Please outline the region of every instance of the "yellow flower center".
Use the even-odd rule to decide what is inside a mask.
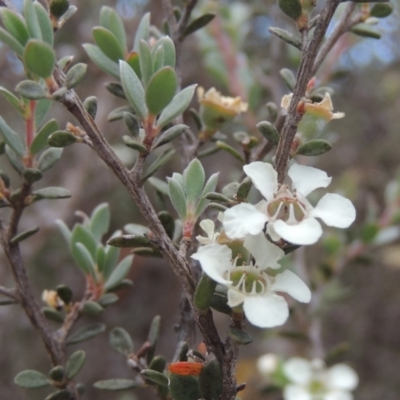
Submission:
[[[268,205],[267,210],[268,214],[275,220],[279,219],[284,221],[290,224],[295,224],[299,222],[304,219],[305,215],[305,209],[303,205],[299,202],[297,198],[293,197],[280,197],[273,201]]]
[[[228,279],[232,281],[232,284],[235,289],[245,294],[261,294],[265,292],[269,284],[268,278],[264,272],[260,271],[257,267],[253,266],[244,266],[235,268],[235,270],[230,272]]]

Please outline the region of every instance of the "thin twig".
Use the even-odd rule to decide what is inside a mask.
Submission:
[[[326,58],[328,54],[332,49],[342,35],[348,31],[350,27],[356,23],[351,21],[352,14],[358,4],[354,2],[350,2],[345,9],[342,14],[333,31],[329,37],[321,47],[316,58],[312,71],[312,75],[315,75],[319,68],[322,64]]]
[[[314,31],[312,39],[308,41],[303,49],[302,57],[297,76],[297,81],[293,92],[293,96],[289,106],[288,113],[282,132],[282,137],[279,143],[276,156],[275,168],[278,173],[278,180],[281,184],[285,177],[291,146],[296,133],[298,123],[300,122],[302,115],[297,112],[297,107],[300,101],[305,94],[308,83],[312,75],[312,68],[320,45],[323,39],[329,24],[340,0],[328,0],[321,12],[319,20]]]
[[[17,302],[19,301],[18,294],[17,290],[13,288],[8,288],[1,286],[0,287],[0,294],[1,294]]]

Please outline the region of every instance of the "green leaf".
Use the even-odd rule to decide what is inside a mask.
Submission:
[[[157,119],[156,127],[160,129],[172,121],[178,116],[182,114],[189,105],[192,99],[195,89],[197,85],[196,84],[189,86],[184,89],[175,95],[171,102],[169,104],[162,112],[158,120]]]
[[[160,334],[161,326],[161,317],[158,315],[153,318],[148,335],[148,341],[151,345],[151,346],[147,354],[147,359],[148,363],[150,363],[154,356],[156,346],[158,342]]]
[[[158,191],[163,194],[169,196],[169,192],[168,185],[165,181],[155,177],[150,177],[147,181]],[[125,227],[126,231],[127,230],[129,225],[136,225],[134,224],[130,224]],[[132,233],[136,233],[134,232],[129,232]]]
[[[102,52],[110,59],[115,62],[117,62],[124,59],[124,52],[123,48],[116,37],[112,32],[107,29],[103,27],[94,27],[92,30],[92,35],[95,42]]]
[[[14,381],[18,386],[26,388],[37,388],[51,385],[51,382],[45,375],[38,371],[34,370],[25,370],[16,375]]]
[[[285,83],[289,89],[289,90],[293,91],[296,84],[296,78],[292,71],[286,68],[284,68],[280,70],[280,74]]]
[[[35,39],[30,39],[25,48],[23,56],[23,60],[26,68],[32,73],[42,78],[47,78],[51,76],[55,65],[56,61],[55,53],[52,47],[48,44],[39,40]]]
[[[64,85],[69,89],[70,89],[76,86],[83,78],[86,73],[87,69],[87,64],[81,63],[79,63],[75,65],[67,72],[65,79]]]
[[[95,262],[88,249],[81,243],[74,243],[72,246],[72,251],[74,258],[78,265],[83,271],[87,275],[91,275],[96,280]]]
[[[67,379],[71,379],[79,373],[85,362],[86,358],[85,352],[81,350],[77,350],[79,351],[74,352],[69,358],[66,365],[66,375]]]
[[[99,272],[103,273],[106,255],[105,249],[103,245],[101,244],[100,243],[97,247],[96,258],[95,258],[98,268]]]
[[[160,168],[169,161],[174,154],[175,154],[175,150],[171,148],[166,150],[154,161],[151,164],[143,173],[141,179],[141,183],[143,183],[150,177]]]
[[[156,371],[152,369],[144,369],[139,373],[145,378],[152,383],[163,386],[168,386],[169,382],[169,380],[167,376],[160,372]]]
[[[105,294],[99,298],[98,303],[103,307],[107,307],[115,303],[119,300],[119,298],[116,294],[112,293],[107,293]]]
[[[145,98],[148,109],[151,114],[157,115],[170,103],[174,96],[178,85],[178,80],[175,71],[171,67],[167,66],[162,68],[152,76],[146,88]]]
[[[41,310],[43,314],[48,320],[58,323],[63,323],[64,321],[64,316],[58,311],[51,307],[43,307]]]
[[[351,32],[359,36],[364,37],[376,39],[380,39],[381,37],[381,33],[380,33],[370,26],[369,24],[365,23],[361,23],[354,26],[350,29]]]
[[[216,144],[216,146],[222,150],[226,151],[239,161],[244,164],[245,162],[245,161],[242,155],[235,149],[233,147],[222,141],[217,141]]]
[[[139,24],[138,28],[136,32],[134,43],[134,48],[133,46],[134,51],[138,52],[139,50],[140,40],[145,40],[146,42],[149,38],[150,26],[150,14],[149,12],[145,14],[144,14]]]
[[[47,144],[47,140],[51,133],[52,133],[57,130],[58,130],[59,126],[58,121],[54,119],[52,119],[46,123],[39,131],[35,137],[31,144],[30,149],[31,154],[36,154],[42,150]]]
[[[164,66],[164,48],[161,46],[156,46],[156,48],[153,47],[152,52],[153,68],[153,70],[154,74],[156,72]]]
[[[110,220],[110,211],[108,203],[102,203],[95,208],[92,213],[90,219],[90,230],[95,238],[96,242],[100,242],[103,235],[109,230]]]
[[[165,36],[160,39],[158,43],[164,50],[164,55],[163,66],[169,66],[173,68],[175,68],[176,62],[176,51],[175,46],[173,41],[169,36]]]
[[[98,104],[97,99],[95,96],[89,96],[83,101],[83,105],[88,113],[91,117],[93,119],[95,119],[97,112],[97,108]]]
[[[137,386],[137,384],[134,380],[126,379],[110,379],[106,380],[100,381],[94,383],[94,387],[98,389],[115,391],[120,390],[124,390],[133,388]]]
[[[74,228],[72,234],[71,242],[71,246],[77,243],[82,243],[86,247],[94,261],[96,257],[97,249],[97,241],[95,236],[92,231],[80,224],[77,224]]]
[[[297,154],[305,156],[317,156],[323,154],[327,152],[332,149],[332,144],[329,142],[325,140],[319,139],[315,139],[310,141],[309,141],[300,146],[297,150],[296,153]]]
[[[104,312],[104,308],[97,302],[93,301],[86,301],[83,306],[82,311],[84,314],[93,315],[98,315]]]
[[[67,225],[62,220],[58,219],[57,218],[56,223],[61,233],[68,244],[70,243],[72,235],[72,233],[69,229]]]
[[[106,327],[104,324],[100,323],[96,323],[96,324],[89,325],[77,331],[67,338],[66,345],[70,345],[85,341],[90,339],[105,331]]]
[[[193,159],[184,171],[183,173],[184,181],[184,186],[186,194],[187,203],[192,205],[198,200],[203,188],[205,181],[205,174],[204,169],[201,163],[198,159]]]
[[[129,106],[121,106],[123,107],[119,107],[113,110],[108,114],[107,119],[110,122],[122,119],[124,115],[124,113],[128,112],[132,113],[135,111]]]
[[[146,147],[141,143],[130,136],[126,135],[125,134],[122,138],[125,145],[128,147],[138,151],[141,153],[148,154],[148,151]]]
[[[185,37],[191,34],[204,27],[208,24],[215,18],[216,14],[211,13],[207,13],[199,17],[190,23],[186,28],[184,32]]]
[[[43,178],[43,174],[42,173],[39,169],[33,168],[25,168],[23,171],[22,175],[25,181],[30,184],[34,184],[33,183],[38,181]]]
[[[123,112],[123,117],[124,121],[130,132],[135,139],[139,139],[140,125],[139,123],[134,115],[128,112]]]
[[[118,79],[120,78],[119,73],[119,68],[117,64],[109,58],[96,46],[92,44],[83,44],[83,46],[90,59],[103,71],[113,76]]]
[[[21,157],[16,154],[7,144],[5,147],[5,152],[11,164],[16,171],[17,171],[21,176],[23,172],[25,168],[25,167],[22,163]]]
[[[104,279],[108,279],[115,267],[118,261],[120,253],[120,249],[112,246],[106,246],[105,249],[105,255],[103,273]]]
[[[67,304],[71,303],[73,297],[73,293],[71,289],[67,285],[63,284],[56,286],[56,288],[57,294],[64,303]]]
[[[219,173],[214,173],[214,174],[210,176],[210,177],[205,185],[200,197],[201,199],[198,204],[195,211],[195,217],[198,218],[203,212],[206,208],[210,201],[205,198],[206,194],[215,191],[216,185],[217,185],[218,177]]]
[[[13,237],[10,241],[11,244],[15,244],[20,242],[32,236],[39,231],[39,227],[35,227],[35,228],[30,229],[23,232]]]
[[[58,130],[50,134],[47,141],[48,145],[55,148],[63,148],[73,144],[77,142],[79,140],[78,139],[72,132],[68,131],[62,131]]]
[[[2,117],[0,117],[0,131],[6,144],[15,152],[15,154],[22,158],[25,154],[25,151],[24,146],[18,134],[9,127]]]
[[[372,17],[381,18],[385,18],[392,14],[392,13],[394,9],[392,4],[388,3],[376,3],[372,8],[370,12],[370,16]]]
[[[106,89],[112,94],[117,97],[121,98],[126,99],[126,97],[121,84],[118,82],[110,82],[106,84],[105,85]]]
[[[205,274],[203,273],[201,278],[196,288],[194,299],[194,304],[197,309],[204,312],[208,310],[211,304],[212,297],[217,283],[210,278]]]
[[[49,371],[49,377],[53,380],[57,382],[61,382],[64,380],[65,376],[65,370],[63,366],[59,365],[57,365]]]
[[[64,15],[69,9],[69,1],[67,0],[51,0],[49,6],[49,10],[50,14],[58,19]]]
[[[29,39],[29,33],[25,21],[13,11],[5,7],[1,7],[0,13],[1,19],[7,31],[23,46],[24,46]]]
[[[32,194],[34,196],[34,200],[32,201],[37,201],[43,199],[62,199],[71,197],[71,193],[67,189],[59,187],[47,187],[45,188],[33,191]]]
[[[0,41],[1,41],[5,44],[19,56],[22,57],[22,56],[24,52],[24,46],[20,45],[22,44],[4,29],[0,27]]]
[[[126,96],[130,104],[136,112],[136,113],[140,118],[141,120],[145,120],[147,118],[148,112],[145,102],[145,94],[143,86],[138,77],[132,68],[124,61],[120,61],[120,72],[122,85]]]
[[[43,99],[41,100],[40,100],[36,103],[35,118],[37,126],[40,126],[44,118],[50,109],[53,103],[52,100],[48,99]]]
[[[0,86],[0,92],[5,98],[16,110],[21,115],[25,114],[24,113],[24,107],[20,99],[17,97],[11,92],[5,88]]]
[[[300,1],[301,0],[278,0],[278,4],[281,10],[288,16],[292,19],[296,21],[301,17],[302,13],[302,5]]]
[[[37,16],[32,0],[24,0],[24,15],[27,25],[28,30],[30,35],[30,37],[37,39],[42,39],[42,34]]]
[[[24,80],[20,82],[19,82],[15,89],[15,91],[25,98],[33,100],[38,100],[44,98],[46,98],[48,95],[47,91],[43,88],[43,86],[36,82],[31,80]]]
[[[67,400],[71,399],[71,394],[69,390],[65,389],[62,389],[52,393],[43,400]]]
[[[41,36],[43,40],[49,44],[51,47],[53,44],[54,40],[54,36],[52,23],[46,10],[37,0],[33,4],[34,6],[37,18],[41,32]]]
[[[150,46],[149,45],[145,40],[141,40],[139,44],[139,61],[141,73],[141,77],[145,87],[149,81],[153,74],[153,62],[151,54]]]
[[[238,328],[230,327],[228,331],[228,334],[231,338],[232,339],[239,344],[244,345],[250,344],[253,340],[253,338],[246,332],[245,331]]]
[[[260,132],[264,137],[266,139],[272,144],[276,146],[278,145],[280,138],[280,136],[277,130],[274,126],[274,125],[267,121],[262,121],[257,124],[257,127]]]
[[[181,219],[184,220],[186,217],[187,211],[186,200],[186,196],[182,187],[175,179],[169,178],[168,180],[169,194],[172,204]]]
[[[108,240],[107,244],[111,246],[122,248],[146,247],[153,247],[153,242],[149,238],[145,236],[132,234],[127,235],[115,236],[109,240]]]
[[[133,259],[133,255],[132,255],[125,257],[115,268],[106,282],[104,286],[105,291],[111,290],[112,288],[116,286],[126,277],[130,270]]]
[[[296,37],[287,31],[283,29],[275,27],[269,27],[268,29],[271,33],[275,35],[287,43],[297,48],[297,49],[301,50],[302,46],[302,43],[300,38]]]
[[[133,345],[132,340],[129,334],[125,329],[118,327],[111,329],[109,340],[111,347],[121,354],[124,355],[130,355],[133,351]]]
[[[110,11],[108,17],[108,26],[107,28],[114,34],[121,46],[124,52],[127,50],[127,41],[125,29],[124,24],[121,18],[117,12],[114,9],[110,8]]]
[[[39,158],[37,166],[39,170],[43,172],[51,168],[61,157],[63,150],[62,148],[49,148],[44,151]]]
[[[168,236],[172,239],[175,231],[175,221],[172,215],[167,211],[162,211],[157,214],[157,215],[166,232]]]

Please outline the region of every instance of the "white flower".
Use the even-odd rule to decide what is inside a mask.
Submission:
[[[280,360],[279,357],[275,354],[271,353],[267,353],[259,357],[257,361],[257,368],[259,372],[263,375],[268,376],[274,373],[278,369]]]
[[[291,382],[284,388],[284,400],[352,400],[353,396],[350,392],[356,388],[358,384],[358,377],[355,371],[350,367],[344,364],[337,364],[330,368],[326,368],[324,362],[318,359],[311,361],[301,358],[293,357],[283,364],[283,371],[286,376]]]
[[[316,218],[320,218],[326,225],[341,228],[346,228],[354,221],[356,214],[353,204],[347,199],[337,194],[325,194],[314,208],[305,197],[314,190],[321,187],[325,188],[330,184],[331,180],[324,171],[314,168],[295,164],[290,167],[288,174],[292,181],[292,191],[285,184],[279,185],[277,181],[277,173],[270,164],[261,162],[254,162],[243,167],[244,171],[251,179],[256,188],[261,192],[265,199],[255,206],[248,203],[241,203],[224,212],[223,224],[226,235],[231,238],[242,238],[249,234],[255,235],[263,231],[266,225],[267,231],[273,241],[277,241],[281,238],[293,244],[306,245],[315,243],[322,234],[322,228]]]
[[[199,235],[195,238],[202,244],[205,245],[213,243],[216,243],[219,236],[219,232],[215,232],[215,224],[212,220],[208,219],[207,219],[200,221],[200,226],[207,235],[207,237],[206,237]]]
[[[213,280],[228,287],[228,305],[233,308],[241,305],[248,320],[254,325],[265,328],[281,325],[287,320],[289,314],[286,299],[275,292],[283,292],[287,293],[300,302],[309,302],[311,298],[311,292],[304,282],[292,272],[287,270],[275,276],[270,275],[266,272],[266,268],[281,268],[277,261],[284,256],[284,252],[265,238],[264,234],[246,236],[243,245],[253,256],[256,263],[248,262],[238,266],[238,258],[232,261],[232,251],[228,246],[215,243],[208,244],[199,248],[198,252],[191,257],[199,261],[204,272]]]

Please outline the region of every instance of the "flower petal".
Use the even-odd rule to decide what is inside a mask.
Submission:
[[[257,361],[257,368],[260,373],[267,376],[272,373],[276,371],[279,366],[280,361],[279,357],[275,354],[271,353],[267,353],[259,357]]]
[[[263,232],[262,232],[257,235],[247,235],[244,241],[243,245],[254,257],[257,265],[263,270],[269,268],[267,267],[277,269],[282,266],[277,261],[285,256],[284,251],[277,246],[268,241],[265,236]]]
[[[321,187],[325,188],[331,183],[332,178],[328,176],[326,172],[315,168],[301,165],[297,164],[293,164],[289,169],[288,174],[292,181],[292,188],[297,190],[298,192],[304,196],[306,196],[316,189]]]
[[[260,191],[264,198],[268,200],[273,200],[273,195],[277,190],[278,186],[277,179],[277,173],[274,169],[271,164],[262,162],[254,162],[244,166],[243,169],[247,176],[250,177],[255,187]]]
[[[291,381],[297,384],[302,385],[307,385],[311,381],[312,377],[312,369],[311,364],[308,360],[298,357],[293,357],[286,361],[283,366],[283,371],[286,377]]]
[[[285,385],[283,396],[284,400],[313,400],[311,393],[307,391],[307,390],[300,386],[294,385],[287,385],[286,387]]]
[[[336,364],[327,371],[328,383],[329,387],[334,388],[345,390],[353,390],[357,387],[358,383],[358,376],[356,372],[352,368],[345,364]]]
[[[229,307],[236,307],[238,306],[244,302],[246,296],[242,293],[238,291],[233,289],[229,289],[227,294],[228,300],[227,304],[228,304]]]
[[[203,270],[210,278],[219,283],[224,284],[228,284],[232,283],[224,278],[224,273],[228,270],[233,268],[231,260],[232,256],[232,251],[228,246],[214,243],[208,245],[199,247],[198,251],[190,257],[199,261]]]
[[[305,303],[310,302],[311,298],[311,291],[303,281],[295,274],[292,271],[286,270],[283,273],[279,274],[275,277],[275,282],[270,286],[271,290],[276,291],[285,292],[298,301]]]
[[[289,315],[288,306],[286,300],[281,296],[272,293],[268,293],[263,296],[246,296],[243,307],[246,317],[251,324],[263,328],[268,328],[281,325],[286,321]]]
[[[350,200],[344,197],[337,194],[328,193],[323,196],[318,203],[316,207],[312,210],[310,214],[312,217],[316,217],[320,218],[329,226],[340,228],[346,228],[352,224],[355,219],[356,215],[356,211],[354,206]]]
[[[249,234],[256,235],[262,231],[267,221],[267,216],[256,209],[253,204],[245,203],[241,203],[229,209],[224,212],[223,223],[224,229],[227,236],[233,239],[238,238],[242,238]]]
[[[205,219],[201,221],[199,225],[207,235],[209,239],[212,239],[214,234],[215,228],[215,226],[214,221],[213,221],[209,219]]]
[[[322,234],[322,230],[321,226],[318,221],[314,218],[306,218],[299,223],[295,225],[290,225],[282,220],[278,220],[273,223],[273,228],[276,233],[281,237],[287,241],[293,244],[308,245],[316,243]]]

